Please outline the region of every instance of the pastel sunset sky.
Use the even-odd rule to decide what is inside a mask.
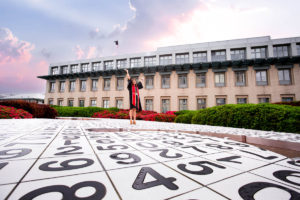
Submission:
[[[300,27],[299,23],[300,15],[300,0],[0,0],[0,93],[45,93],[45,80],[37,79],[37,75],[47,75],[49,63],[56,62],[98,57],[112,55],[156,50],[157,47],[190,43],[194,43],[252,37],[269,35],[273,38],[300,36]],[[115,47],[113,40],[119,40],[119,49]]]

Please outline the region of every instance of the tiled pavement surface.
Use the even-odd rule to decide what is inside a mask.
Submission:
[[[29,119],[27,120],[0,120],[0,199],[41,199],[54,200],[58,199],[71,200],[83,199],[138,200],[174,199],[179,200],[202,199],[206,200],[231,199],[253,199],[260,200],[273,199],[300,199],[300,165],[281,155],[249,145],[229,140],[179,132],[149,131],[93,132],[87,130],[91,128],[110,128],[121,127],[128,128],[128,121],[114,120],[65,120]],[[164,128],[174,129],[173,125],[162,123],[138,122],[137,128]]]

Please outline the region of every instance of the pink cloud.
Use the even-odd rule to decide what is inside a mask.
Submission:
[[[28,42],[20,40],[12,34],[12,33],[9,29],[5,28],[0,28],[0,64],[10,63],[23,62],[27,62],[31,59],[31,55],[30,51],[34,49],[34,45]]]
[[[84,51],[81,49],[80,45],[76,45],[74,49],[75,55],[76,53],[76,58],[78,59],[82,59],[84,55]]]
[[[20,40],[7,28],[0,28],[0,87],[0,93],[5,93],[9,92],[13,93],[26,92],[39,92],[44,91],[45,86],[45,82],[42,80],[37,78],[37,76],[43,74],[47,74],[48,64],[46,61],[33,58],[31,51],[35,46],[29,42]]]
[[[80,45],[76,45],[74,49],[73,48],[74,53],[75,51],[76,59],[87,59],[92,58],[96,56],[97,53],[98,55],[97,48],[94,46],[89,46],[83,49],[82,49]]]

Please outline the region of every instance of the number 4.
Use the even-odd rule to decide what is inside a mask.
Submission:
[[[134,189],[139,190],[147,189],[153,187],[161,185],[163,185],[169,189],[172,190],[177,190],[178,188],[179,187],[172,182],[176,181],[176,178],[172,177],[166,178],[161,175],[150,167],[142,167],[142,168],[139,173],[132,186]],[[148,173],[157,180],[153,181],[152,181],[145,183],[144,182],[145,178],[147,174]]]

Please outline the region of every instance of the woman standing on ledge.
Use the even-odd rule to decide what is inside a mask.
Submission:
[[[129,74],[127,69],[124,70],[127,72],[128,84],[127,88],[129,91],[130,109],[129,113],[130,117],[130,124],[136,124],[136,111],[141,111],[142,109],[140,100],[139,89],[142,89],[143,87],[142,83],[139,81],[137,84],[135,78],[131,78]],[[141,81],[143,81],[143,80],[141,77]],[[133,118],[133,123],[132,120],[132,116]]]

